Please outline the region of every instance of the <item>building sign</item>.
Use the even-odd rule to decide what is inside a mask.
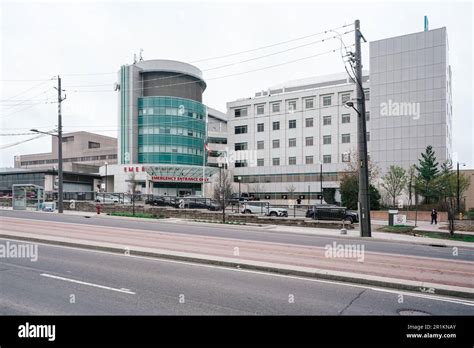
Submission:
[[[124,172],[131,172],[129,173],[136,172],[145,172],[145,166],[123,166]]]
[[[180,177],[174,176],[156,176],[156,175],[151,177],[151,180],[155,182],[195,182],[200,183],[205,182],[209,182],[209,178],[208,177],[202,178],[204,177],[188,177],[184,176]]]

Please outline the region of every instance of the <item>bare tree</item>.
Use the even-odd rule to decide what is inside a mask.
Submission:
[[[346,173],[356,175],[358,176],[360,163],[358,153],[357,153],[352,150],[351,150],[348,155],[349,155],[349,162],[347,162],[347,164]],[[369,157],[368,163],[369,183],[372,184],[379,178],[380,174],[380,169],[375,162],[373,162]]]
[[[216,181],[214,184],[213,195],[213,199],[218,202],[221,207],[226,206],[230,202],[231,196],[233,192],[230,171],[222,169],[220,173],[217,176]]]
[[[289,194],[289,198],[293,198],[294,192],[296,191],[296,187],[292,184],[291,184],[286,187],[287,194],[288,192]]]
[[[415,165],[411,165],[408,170],[407,172],[407,176],[406,191],[408,195],[408,205],[410,209],[413,201],[413,197],[415,190],[416,173],[416,169]]]
[[[396,205],[396,199],[402,192],[406,186],[407,179],[406,175],[406,171],[402,167],[395,165],[391,165],[388,170],[386,174],[382,177],[383,183],[382,181],[381,185],[386,191],[392,200],[393,207]]]

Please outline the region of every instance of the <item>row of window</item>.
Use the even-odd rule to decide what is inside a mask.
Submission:
[[[240,126],[235,126],[234,131],[235,134],[244,134],[248,133],[248,125],[238,125]],[[351,122],[351,114],[341,114],[341,124],[347,124]],[[305,127],[310,128],[314,126],[314,117],[310,117],[305,119]],[[332,125],[332,116],[323,116],[323,125]],[[288,129],[295,129],[297,125],[297,120],[288,120]],[[257,123],[257,132],[265,132],[265,123]],[[280,130],[280,121],[273,121],[272,124],[272,130]],[[370,114],[369,110],[366,114],[366,120],[369,121],[370,119]]]
[[[93,161],[111,159],[117,159],[117,155],[115,154],[111,154],[113,155],[108,155],[88,156],[72,158],[67,158],[63,159],[63,162],[78,162]],[[21,161],[21,166],[36,165],[48,164],[57,163],[59,159],[50,159],[46,160]]]
[[[204,138],[205,134],[203,132],[194,130],[192,129],[176,127],[140,127],[139,130],[139,135],[160,134],[164,134],[181,135],[199,138],[201,139]]]
[[[315,109],[315,97],[308,97],[303,99],[304,109]],[[248,107],[243,107],[239,108],[234,108],[234,117],[243,117],[248,116]],[[286,100],[287,112],[293,112],[297,111],[297,99],[291,100]],[[322,106],[328,107],[333,105],[333,95],[326,95],[321,97]],[[270,105],[271,113],[277,113],[281,112],[281,102],[271,102]],[[265,115],[265,104],[256,104],[255,107],[255,115]],[[344,105],[346,102],[351,100],[351,92],[340,93],[341,101],[341,105]],[[368,90],[364,90],[365,98],[366,100],[370,100],[370,91]]]
[[[204,150],[200,149],[191,147],[174,145],[144,145],[139,147],[139,153],[178,153],[198,155],[202,156]]]
[[[248,142],[240,142],[234,144],[235,151],[248,150]],[[351,143],[351,137],[349,132],[345,134],[341,134],[341,143],[346,144]],[[323,135],[323,145],[328,145],[332,144],[332,135]],[[305,146],[314,146],[314,136],[305,137]],[[288,147],[297,147],[297,138],[288,138]],[[280,148],[280,139],[272,139],[272,148],[275,149]],[[265,141],[257,141],[257,150],[261,150],[265,149]],[[370,141],[370,132],[367,132],[367,141]]]
[[[174,108],[170,107],[149,107],[145,108],[141,108],[137,111],[139,116],[146,115],[165,116],[163,115],[172,116],[185,116],[193,118],[202,120],[204,117],[204,115],[191,110],[189,110],[183,107]]]
[[[311,182],[319,182],[321,179],[321,173],[299,173],[297,174],[282,174],[260,175],[248,175],[242,176],[240,182],[243,183],[269,183],[292,182],[302,182],[306,183]],[[322,181],[327,182],[336,181],[340,181],[345,173],[323,173],[322,177]]]
[[[235,167],[247,167],[249,163],[245,160],[237,160],[235,163]],[[305,156],[304,160],[304,164],[309,165],[314,164],[314,156]],[[288,159],[288,165],[297,165],[297,156],[289,156]],[[323,163],[326,164],[332,163],[332,155],[323,155]],[[350,162],[350,154],[346,153],[341,155],[341,162]],[[278,166],[281,164],[279,156],[272,158],[272,166]],[[265,166],[265,159],[261,158],[257,158],[257,166],[261,167]]]

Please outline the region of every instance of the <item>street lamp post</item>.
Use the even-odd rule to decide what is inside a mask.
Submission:
[[[223,183],[222,170],[223,164],[221,163],[218,164],[219,168],[219,177],[221,194],[220,197],[221,197],[222,209],[222,222],[225,223],[225,207],[226,209],[225,200],[225,191],[223,187]]]
[[[319,162],[320,166],[320,187],[321,193],[320,200],[320,204],[323,204],[323,175],[322,171],[323,163],[321,162]]]
[[[57,134],[51,133],[54,131],[48,132],[43,132],[36,129],[32,129],[29,131],[36,133],[48,135],[50,135],[58,138],[58,213],[63,213],[63,166],[62,145],[62,134],[59,130]]]
[[[107,172],[108,162],[103,163],[105,164],[105,192],[108,192],[107,181],[108,183],[108,174]]]
[[[238,197],[238,208],[240,214],[240,209],[241,193],[241,181],[242,177],[240,176],[237,177],[239,186]]]
[[[458,215],[461,213],[460,202],[460,164],[461,163],[457,162],[457,211]],[[464,166],[467,164],[463,163],[461,165]]]

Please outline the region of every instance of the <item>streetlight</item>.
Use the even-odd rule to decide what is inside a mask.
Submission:
[[[460,163],[458,161],[457,163],[457,213],[459,214],[461,213],[460,204],[460,171],[459,166],[460,168]],[[467,165],[465,163],[461,163],[462,167]]]
[[[239,212],[240,214],[240,209],[241,193],[241,180],[242,178],[243,177],[239,176],[237,177],[239,186],[238,201],[238,206]]]
[[[222,220],[224,224],[225,222],[225,191],[223,187],[223,183],[222,170],[223,165],[220,161],[218,164],[219,168],[219,177],[221,194],[220,197],[221,197],[222,209]]]
[[[54,134],[55,130],[48,132],[39,131],[38,129],[30,129],[31,132],[48,135],[54,136],[58,138],[58,213],[63,213],[63,168],[62,147],[62,136],[58,131],[58,134]]]
[[[320,200],[320,204],[323,204],[323,175],[322,170],[323,170],[322,168],[323,164],[320,160],[319,165],[320,163],[320,185],[321,193]]]
[[[107,186],[108,176],[107,170],[108,168],[107,169],[108,165],[108,162],[103,163],[105,164],[105,192],[108,192]]]

